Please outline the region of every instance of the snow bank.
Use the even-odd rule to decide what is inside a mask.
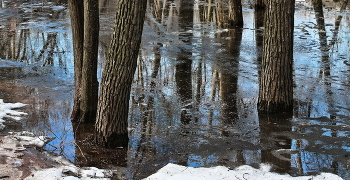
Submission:
[[[35,172],[30,176],[24,179],[27,180],[44,180],[42,179],[49,180],[81,180],[79,179],[86,180],[109,180],[113,175],[112,171],[104,170],[93,167],[85,168],[79,168],[73,165],[69,165],[71,166],[61,166],[53,168],[45,169],[38,171]]]
[[[18,103],[4,103],[3,99],[0,99],[0,131],[2,131],[5,127],[5,125],[3,123],[6,121],[2,118],[10,118],[17,121],[21,120],[21,116],[26,115],[28,114],[26,113],[14,110],[11,109],[20,108],[26,106],[26,104]]]
[[[156,173],[144,179],[145,180],[182,180],[186,179],[195,180],[214,180],[234,179],[257,180],[267,179],[270,180],[307,180],[311,179],[316,180],[323,180],[327,179],[336,180],[341,180],[342,178],[336,175],[329,173],[322,173],[316,176],[307,176],[293,177],[287,174],[282,175],[280,174],[270,172],[271,166],[267,164],[261,164],[260,170],[247,165],[244,165],[239,167],[234,170],[230,170],[226,167],[220,166],[209,168],[199,168],[187,167],[169,163],[169,164],[162,168]]]

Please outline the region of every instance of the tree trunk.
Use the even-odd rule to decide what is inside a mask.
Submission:
[[[97,135],[96,138],[97,142],[109,147],[126,146],[128,145],[128,115],[130,94],[132,82],[137,65],[137,60],[141,39],[147,3],[147,1],[133,0],[118,0],[115,25],[109,52],[103,73],[98,104],[98,108],[96,126]]]
[[[84,31],[84,15],[83,8],[81,8],[83,5],[83,1],[79,0],[69,0],[68,3],[70,12],[72,31],[73,38],[74,60],[75,82],[75,90],[74,105],[71,118],[73,122],[74,121],[79,118],[80,111],[81,93],[82,75],[81,71],[82,69],[83,57],[83,53]]]
[[[242,5],[241,0],[230,0],[229,3],[229,20],[228,24],[229,28],[243,27],[244,23],[243,22]]]
[[[98,51],[99,35],[99,17],[98,0],[84,0],[84,43],[83,47],[84,47],[82,75],[81,96],[81,103],[80,107],[82,112],[80,117],[83,122],[95,122],[97,108],[98,94],[97,68]]]
[[[94,122],[96,116],[98,93],[97,70],[98,47],[99,29],[99,13],[97,0],[72,0],[68,1],[71,15],[71,20],[73,35],[74,57],[75,83],[75,91],[74,106],[71,117],[73,122]]]
[[[267,2],[267,0],[255,0],[255,9],[265,9]]]
[[[293,42],[294,19],[294,10],[295,0],[270,0],[268,3],[266,15],[264,39],[263,56],[260,83],[258,105],[258,111],[264,113],[282,112],[293,111]]]

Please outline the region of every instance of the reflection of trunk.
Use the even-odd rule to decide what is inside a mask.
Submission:
[[[289,137],[283,136],[283,132],[288,132],[292,131],[290,119],[292,118],[292,113],[285,114],[281,114],[277,116],[275,115],[272,116],[268,115],[266,116],[259,114],[260,131],[260,135],[261,139],[260,140],[261,146],[266,148],[261,150],[261,159],[262,163],[269,163],[273,164],[277,166],[277,171],[286,172],[290,169],[291,165],[290,157],[291,158],[290,154],[278,154],[276,150],[283,149],[291,149],[292,140]]]
[[[73,34],[74,56],[75,84],[76,88],[73,112],[71,117],[73,121],[91,122],[95,121],[97,105],[98,88],[97,75],[98,31],[99,33],[99,20],[98,3],[94,0],[84,0],[84,2],[76,0],[69,1],[69,5],[71,16],[72,30]]]
[[[320,77],[321,79],[323,75],[324,80],[325,81],[323,81],[326,86],[326,96],[330,96],[332,95],[330,78],[331,74],[331,69],[330,64],[331,64],[329,55],[329,51],[330,49],[327,43],[327,37],[325,25],[323,9],[323,5],[322,0],[312,0],[315,12],[316,20],[318,27],[318,31],[320,44],[322,63],[322,68],[320,72]],[[328,106],[332,107],[334,106],[334,102],[328,102]],[[328,100],[334,99],[332,98],[325,98]],[[343,4],[342,8],[343,8],[347,7]],[[338,26],[339,28],[339,23]]]
[[[215,1],[216,5],[215,12],[216,17],[215,18],[215,23],[216,23],[218,27],[223,28],[225,25],[225,20],[227,23],[226,19],[227,21],[227,15],[225,11],[225,7],[227,7],[223,4],[222,0],[217,0],[219,1]]]
[[[262,10],[258,9],[254,11],[255,27],[255,32],[257,56],[258,62],[261,62],[262,58],[263,39],[263,33],[261,29],[262,28],[264,27],[264,18],[265,10]]]
[[[191,115],[192,103],[191,105],[192,99],[192,78],[191,74],[192,66],[192,60],[190,60],[188,56],[190,56],[192,52],[188,52],[182,51],[181,55],[178,56],[178,61],[179,61],[176,66],[176,73],[175,75],[177,87],[177,92],[179,95],[182,103],[184,107],[182,107],[181,114],[181,122],[185,124],[187,124],[191,121],[192,117]]]
[[[43,66],[52,65],[53,65],[53,62],[49,62],[54,60],[52,58],[55,48],[57,48],[57,33],[48,33],[46,40],[42,49],[41,51],[40,49],[40,53],[36,59],[35,57],[35,61],[38,62],[45,56],[43,55],[47,52],[48,52],[48,56],[45,61],[43,58],[44,61],[44,62]],[[44,37],[43,39],[45,39]]]
[[[316,20],[318,27],[319,33],[318,31],[320,43],[322,54],[322,56],[328,56],[328,48],[329,50],[327,43],[327,37],[325,27],[324,15],[323,10],[323,5],[322,0],[312,0],[312,3],[314,7],[315,12]]]
[[[213,70],[212,85],[212,87],[210,97],[210,102],[214,102],[215,100],[216,95],[217,93],[219,80],[218,79],[219,74],[217,70]],[[210,110],[208,116],[208,125],[210,129],[212,126],[213,117],[214,113],[213,112],[213,108],[210,108]]]
[[[229,18],[228,22],[229,28],[239,27],[243,27],[243,22],[242,5],[241,0],[229,0]]]
[[[292,66],[293,62],[293,48],[294,10],[295,0],[270,0],[268,3],[266,15],[264,39],[264,48],[259,92],[258,109],[261,112],[270,113],[274,112],[293,111],[293,70]]]
[[[208,0],[207,12],[205,13],[206,17],[205,18],[207,22],[210,22],[212,19],[212,13],[213,15],[212,8],[212,1],[214,0]]]
[[[176,73],[175,75],[177,87],[177,93],[179,94],[181,101],[184,106],[181,111],[181,121],[183,124],[187,124],[191,121],[192,117],[190,112],[192,108],[192,78],[191,74],[192,68],[192,60],[189,58],[192,56],[192,52],[182,47],[178,56],[178,61],[176,67]],[[185,31],[192,29],[193,23],[193,8],[194,4],[193,0],[181,0],[181,3],[179,11],[179,26]],[[186,34],[179,38],[187,45],[191,45],[192,34]]]
[[[58,49],[57,42],[57,33],[49,33],[46,40],[47,41],[37,60],[38,61],[40,61],[40,59],[47,50],[48,54],[48,57],[44,60],[43,65],[43,66],[47,66],[48,65],[53,66],[54,64],[53,60],[53,56],[55,49]]]
[[[238,61],[240,53],[240,47],[242,39],[242,31],[241,27],[236,29],[232,29],[229,33],[231,37],[229,43],[227,47],[229,52],[232,57],[232,60],[228,62],[222,62],[225,67],[221,67],[220,78],[220,100],[225,104],[222,108],[223,123],[226,125],[232,125],[238,117],[237,101],[236,92],[237,94],[238,76]]]
[[[341,6],[338,17],[336,18],[335,23],[335,27],[333,33],[332,40],[331,38],[330,46],[332,46],[336,43],[339,31],[339,29],[343,15],[342,14],[344,10],[346,10],[347,5],[349,0],[344,0],[341,5]]]
[[[108,56],[106,60],[105,68],[103,72],[99,99],[98,104],[98,111],[96,124],[97,138],[98,142],[107,146],[128,146],[128,133],[127,129],[128,125],[128,115],[130,94],[132,82],[137,65],[137,60],[145,16],[147,1],[131,0],[118,0],[115,25],[109,52]]]
[[[329,78],[330,74],[330,70],[329,53],[329,48],[327,42],[327,36],[325,26],[324,16],[323,9],[323,5],[322,0],[312,0],[313,5],[314,7],[317,25],[318,27],[318,31],[321,50],[322,59],[323,69],[321,72],[324,76]],[[327,81],[328,80],[324,81],[327,82]]]

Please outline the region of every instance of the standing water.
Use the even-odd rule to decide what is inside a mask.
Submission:
[[[93,125],[71,124],[70,118],[73,102],[74,83],[72,39],[67,1],[54,0],[48,1],[22,1],[1,1],[0,19],[0,98],[7,102],[19,102],[28,104],[25,110],[28,114],[26,121],[7,123],[8,130],[24,130],[57,138],[45,147],[45,149],[63,156],[78,165],[122,169],[126,172],[125,176],[130,179],[138,179],[146,177],[167,164],[172,163],[193,167],[210,167],[220,165],[232,168],[245,164],[256,166],[261,163],[270,163],[276,172],[287,173],[295,176],[316,174],[320,172],[331,172],[346,179],[350,178],[350,117],[350,99],[348,95],[350,91],[349,33],[350,15],[341,2],[324,2],[323,8],[317,8],[309,1],[300,1],[296,3],[294,42],[294,113],[274,115],[259,115],[256,106],[258,94],[259,72],[262,53],[263,12],[253,11],[251,1],[244,2],[244,29],[226,29],[222,21],[226,6],[218,3],[209,3],[197,0],[192,3],[182,3],[178,0],[165,0],[149,2],[142,43],[130,101],[130,114],[129,118],[130,140],[129,149],[103,149],[93,145]],[[101,23],[99,65],[100,73],[108,48],[115,9],[115,0],[100,1]]]

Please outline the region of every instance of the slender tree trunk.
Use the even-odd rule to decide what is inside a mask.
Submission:
[[[97,135],[96,138],[97,142],[109,147],[126,146],[128,145],[128,115],[130,94],[132,82],[137,65],[137,60],[141,39],[147,3],[145,0],[118,0],[115,25],[109,52],[103,73],[98,104],[98,108],[96,126]]]
[[[71,16],[71,20],[73,36],[74,56],[75,84],[75,91],[74,106],[71,117],[73,122],[94,122],[96,116],[98,93],[97,68],[99,29],[99,19],[98,0],[68,0]]]
[[[83,5],[83,1],[79,0],[69,0],[68,3],[70,11],[71,22],[72,28],[73,42],[74,56],[74,60],[75,82],[75,90],[74,105],[72,114],[71,118],[73,121],[77,119],[79,119],[80,109],[81,95],[82,73],[81,74],[83,59],[83,53],[84,31],[84,12]]]
[[[241,0],[230,0],[229,3],[229,20],[228,24],[229,28],[242,27],[243,27],[244,23],[243,21],[242,6]]]
[[[96,113],[97,109],[98,93],[97,68],[98,51],[99,35],[99,17],[98,0],[84,0],[84,42],[83,49],[84,47],[82,75],[81,96],[81,103],[80,107],[82,112],[81,113],[81,120],[85,122],[95,122]]]
[[[294,20],[294,10],[295,0],[269,0],[267,8],[265,26],[264,41],[262,65],[258,104],[258,108],[259,112],[267,113],[293,111],[293,42]]]

